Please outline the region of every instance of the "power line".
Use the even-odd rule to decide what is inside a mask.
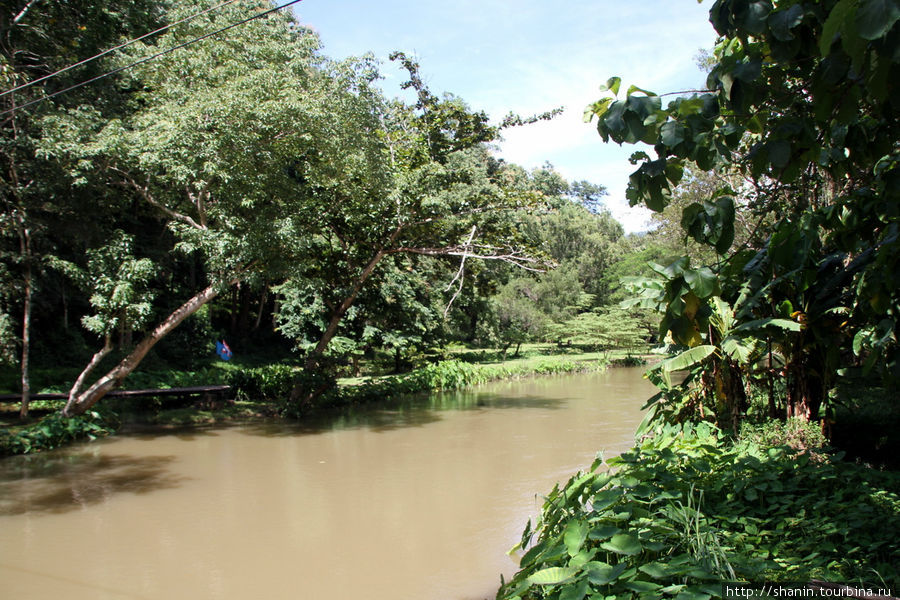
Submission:
[[[303,0],[292,0],[283,5],[274,7],[232,24],[169,48],[142,59],[107,72],[53,93],[31,101],[19,106],[0,112],[0,117],[70,91],[144,63],[184,47],[265,16],[298,3]]]
[[[190,21],[197,17],[211,12],[229,4],[236,2],[238,0],[228,0],[215,6],[193,14],[178,21],[166,25],[143,35],[137,38],[133,39],[88,58],[54,72],[0,93],[0,97],[26,88],[93,61],[106,55],[161,32],[165,31],[177,25]]]

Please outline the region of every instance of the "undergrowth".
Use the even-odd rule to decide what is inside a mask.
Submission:
[[[820,460],[786,446],[772,448],[747,440],[736,446],[709,425],[668,426],[627,453],[607,461],[610,471],[599,471],[603,459],[597,459],[590,472],[577,474],[564,487],[555,487],[545,501],[539,523],[532,529],[530,521],[521,539],[521,570],[497,592],[500,600],[610,598],[652,598],[705,599],[722,597],[722,581],[808,581],[812,579],[850,583],[871,588],[899,587],[900,475],[870,470],[834,457]]]

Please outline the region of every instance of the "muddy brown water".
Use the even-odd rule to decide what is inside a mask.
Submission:
[[[310,599],[471,600],[493,598],[501,576],[514,574],[517,562],[506,553],[517,541],[528,518],[538,515],[544,493],[591,463],[599,449],[609,456],[630,447],[642,404],[654,391],[636,369],[615,369],[599,374],[540,378],[498,383],[458,393],[438,394],[300,426],[248,425],[188,432],[122,436],[34,457],[17,457],[0,461],[0,597],[22,599]]]

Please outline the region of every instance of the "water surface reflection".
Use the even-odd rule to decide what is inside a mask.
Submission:
[[[617,369],[603,374],[500,383],[461,393],[413,398],[378,408],[356,409],[301,425],[265,424],[187,432],[159,432],[125,436],[61,452],[0,463],[0,577],[10,598],[251,598],[479,599],[493,597],[501,573],[511,574],[517,565],[504,553],[517,541],[526,520],[540,509],[541,497],[556,483],[590,464],[598,449],[610,454],[627,449],[640,416],[639,407],[653,391],[636,370]]]

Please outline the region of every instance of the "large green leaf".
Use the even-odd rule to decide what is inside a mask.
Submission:
[[[714,272],[707,267],[702,267],[697,269],[685,270],[683,275],[686,282],[697,297],[701,299],[707,298],[713,294],[716,290],[717,278]]]
[[[615,95],[617,95],[619,91],[621,83],[621,78],[617,76],[613,76],[607,80],[606,84],[600,86],[600,91],[611,91]]]
[[[582,521],[573,520],[567,524],[563,538],[569,555],[573,557],[580,551],[588,534],[588,525]]]
[[[586,596],[589,589],[589,582],[586,578],[566,586],[561,591],[559,595],[559,600],[582,600]]]
[[[728,336],[721,341],[722,348],[725,354],[739,363],[744,364],[748,363],[756,348],[756,341],[751,339],[746,339],[734,336]]]
[[[883,37],[900,17],[900,4],[895,0],[859,0],[858,8],[856,14],[856,23],[858,31],[860,37],[867,40],[875,40]]]
[[[757,331],[769,327],[775,327],[784,330],[798,332],[802,329],[800,323],[792,320],[779,318],[764,318],[747,322],[735,328],[733,332]]]
[[[570,580],[578,570],[573,568],[549,567],[538,571],[528,577],[528,581],[533,584],[540,585],[556,585]]]
[[[667,577],[670,575],[671,571],[666,564],[657,562],[650,562],[639,567],[639,570],[649,575],[655,579],[662,579]]]
[[[593,584],[599,586],[606,585],[613,582],[624,572],[627,567],[627,563],[619,563],[613,566],[601,561],[593,561],[586,564],[584,568],[587,573],[589,581]]]
[[[803,6],[799,4],[795,4],[788,9],[771,13],[768,18],[768,23],[773,36],[780,41],[790,41],[796,39],[791,30],[802,22],[804,14],[804,10]]]
[[[690,349],[676,356],[661,362],[659,368],[665,372],[670,372],[684,370],[698,364],[717,351],[717,347],[713,345],[701,345]]]
[[[602,548],[614,553],[626,555],[636,555],[641,551],[642,547],[639,540],[635,535],[628,533],[615,534],[608,542],[601,543]]]

